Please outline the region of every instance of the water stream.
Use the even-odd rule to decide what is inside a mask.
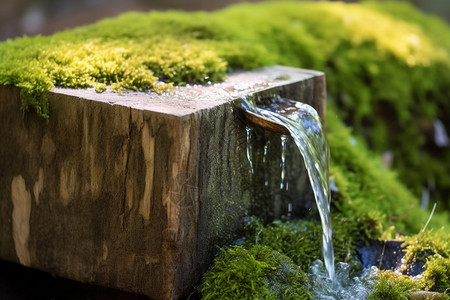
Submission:
[[[277,97],[275,97],[271,103],[265,106],[258,107],[255,102],[251,97],[244,97],[241,104],[245,109],[271,120],[286,127],[297,146],[304,160],[305,165],[314,194],[316,203],[319,213],[323,230],[323,255],[326,269],[331,282],[335,282],[334,252],[332,240],[332,225],[330,213],[330,205],[331,199],[328,174],[329,162],[329,149],[327,141],[321,125],[320,119],[315,109],[306,104],[298,102],[290,101]],[[283,150],[281,166],[281,190],[285,184],[285,157],[284,159],[287,136],[281,136]]]

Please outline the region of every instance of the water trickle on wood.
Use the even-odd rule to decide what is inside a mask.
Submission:
[[[284,189],[285,184],[286,166],[286,145],[288,137],[283,135],[282,137],[281,135],[281,142],[282,148],[281,157],[281,161],[280,165],[281,169],[281,179],[280,188],[281,190]]]
[[[252,129],[249,127],[246,128],[247,136],[247,146],[246,153],[249,164],[250,164],[251,172],[253,175],[254,171],[253,164],[251,154],[251,135]]]
[[[335,277],[334,262],[334,252],[332,240],[332,225],[330,213],[330,205],[331,199],[328,174],[329,162],[329,148],[318,114],[315,109],[306,104],[277,97],[274,97],[270,103],[263,106],[258,107],[255,102],[251,97],[242,97],[241,106],[248,111],[263,117],[274,123],[286,128],[296,144],[304,160],[305,165],[314,194],[318,210],[320,215],[323,232],[323,255],[326,268],[330,279],[334,281]],[[282,146],[281,173],[281,183],[280,188],[283,189],[285,185],[284,179],[285,171],[285,146],[287,137],[283,136],[281,140]]]

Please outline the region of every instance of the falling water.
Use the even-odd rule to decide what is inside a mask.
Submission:
[[[285,185],[286,169],[286,149],[287,141],[288,137],[283,135],[282,137],[281,135],[281,144],[282,148],[281,157],[281,165],[280,163],[281,171],[281,180],[280,187],[281,191],[283,189]]]
[[[246,128],[247,136],[247,148],[246,152],[247,158],[249,162],[252,174],[254,173],[253,164],[251,156],[251,133],[252,129],[249,127]]]
[[[329,158],[329,147],[324,133],[322,129],[320,119],[315,109],[308,105],[303,103],[290,101],[280,98],[275,98],[270,105],[263,107],[257,107],[253,99],[249,97],[244,97],[241,104],[245,109],[285,126],[289,131],[297,146],[304,160],[314,194],[317,206],[320,215],[323,231],[323,253],[325,265],[330,279],[334,281],[335,277],[334,262],[334,253],[332,241],[332,225],[330,213],[330,204],[331,198],[330,193],[328,176]]]

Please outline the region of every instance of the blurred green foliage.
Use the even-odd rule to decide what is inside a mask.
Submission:
[[[418,199],[398,180],[396,173],[382,167],[381,159],[368,150],[363,140],[354,136],[350,128],[346,127],[336,115],[334,105],[329,105],[327,117],[327,135],[331,151],[330,168],[330,174],[338,190],[332,194],[332,204],[336,210],[332,211],[333,214],[339,213],[346,217],[358,216],[366,219],[369,225],[364,227],[369,231],[366,235],[371,238],[393,238],[394,233],[410,234],[419,232],[427,222],[429,212],[420,208]],[[441,212],[433,215],[428,228],[438,228],[444,226],[448,227],[449,216],[447,212]]]

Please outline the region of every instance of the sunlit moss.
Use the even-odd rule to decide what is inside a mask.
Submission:
[[[426,230],[415,235],[403,238],[405,241],[403,246],[405,247],[407,251],[405,257],[405,264],[426,259],[426,256],[436,254],[440,256],[446,257],[450,257],[450,234],[443,229],[442,229],[435,232],[430,230]]]
[[[389,270],[385,271],[379,271],[379,281],[375,287],[375,291],[369,295],[368,300],[377,300],[381,299],[392,300],[408,300],[411,292],[420,290],[425,286],[421,280],[415,280],[408,276],[404,275],[400,275]]]
[[[151,89],[155,83],[154,76],[169,83],[202,82],[207,77],[212,81],[223,80],[225,68],[250,68],[271,64],[281,64],[322,69],[347,81],[345,85],[332,80],[330,87],[333,94],[339,90],[364,104],[364,85],[358,84],[363,79],[383,80],[386,65],[379,63],[385,61],[403,66],[428,66],[432,64],[448,63],[448,52],[436,42],[429,39],[421,27],[409,22],[402,21],[362,5],[348,5],[339,3],[267,2],[256,5],[244,4],[235,6],[213,13],[154,12],[148,14],[140,13],[128,13],[114,19],[107,19],[96,24],[56,34],[50,37],[23,38],[5,43],[0,48],[4,63],[0,67],[0,82],[4,84],[18,84],[32,80],[9,75],[7,70],[19,76],[23,71],[18,63],[28,69],[27,63],[39,62],[30,76],[43,81],[42,85],[47,89],[54,85],[73,87],[91,86],[96,82],[115,84],[115,88],[140,89]],[[361,114],[367,115],[362,105],[357,111]],[[124,68],[134,70],[130,73],[124,72]],[[394,96],[401,96],[400,91]]]
[[[424,281],[428,288],[434,291],[445,293],[450,297],[450,257],[444,257],[440,255],[435,255],[427,259],[425,266],[426,269],[423,275]]]
[[[441,230],[439,232],[425,231],[418,234],[403,238],[405,243],[401,246],[405,248],[405,256],[403,260],[404,269],[401,271],[405,272],[407,266],[420,261],[425,262],[423,274],[415,277],[404,275],[388,270],[379,272],[379,281],[369,299],[409,299],[409,294],[415,291],[426,290],[443,293],[450,289],[450,259],[449,234]],[[449,299],[448,295],[443,294],[441,295],[435,295],[433,299]]]
[[[405,248],[406,253],[404,259],[404,267],[412,263],[419,262],[425,262],[423,277],[423,280],[427,288],[434,291],[443,292],[450,288],[450,234],[442,229],[435,232],[428,230],[415,235],[403,238],[405,241],[403,245]]]
[[[376,300],[380,299],[393,300],[398,300],[431,299],[439,300],[450,299],[450,296],[444,292],[448,289],[449,285],[448,275],[449,275],[450,260],[441,258],[437,259],[434,258],[429,261],[433,263],[427,263],[429,268],[424,272],[423,276],[419,276],[413,277],[399,274],[390,270],[379,271],[379,282],[376,284],[375,289],[369,296],[368,300]],[[434,293],[419,296],[420,292],[426,290],[432,290]]]
[[[3,59],[0,63],[0,84],[14,84],[22,89],[22,101],[24,110],[33,107],[43,118],[48,118],[48,104],[46,98],[46,92],[55,86],[75,88],[94,87],[97,92],[104,91],[108,86],[113,90],[119,92],[126,90],[152,90],[160,92],[170,89],[174,83],[180,84],[210,81],[219,81],[225,79],[226,63],[212,51],[208,51],[207,47],[170,39],[158,42],[152,39],[136,41],[128,40],[105,41],[95,38],[77,41],[72,41],[61,39],[66,35],[56,35],[52,37],[23,38],[0,45],[0,49]]]

